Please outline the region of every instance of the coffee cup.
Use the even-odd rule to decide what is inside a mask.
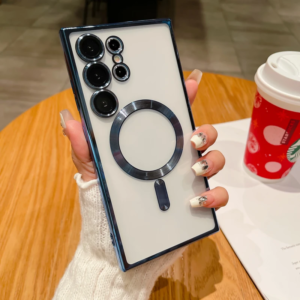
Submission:
[[[246,146],[244,158],[245,171],[257,179],[266,182],[273,182],[281,180],[288,175],[296,161],[300,156],[300,52],[293,52],[281,52],[273,54],[268,58],[267,62],[259,67],[256,73],[255,78],[257,89],[254,101],[252,116]]]

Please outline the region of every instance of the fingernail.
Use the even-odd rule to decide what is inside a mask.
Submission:
[[[202,159],[204,160],[199,161],[192,166],[192,170],[193,170],[196,176],[198,176],[202,175],[206,173],[210,170],[209,167],[209,165],[206,159]]]
[[[198,86],[200,82],[202,77],[202,72],[200,70],[196,69],[188,76],[187,80],[191,80],[189,79],[195,80],[198,84]]]
[[[200,196],[196,197],[190,200],[190,205],[193,207],[203,207],[205,204],[207,200],[207,196],[201,196],[199,197]]]
[[[64,130],[65,128],[66,130],[66,122],[70,120],[74,120],[74,119],[71,113],[66,109],[67,110],[62,110],[60,113],[60,118],[61,122],[60,123]]]
[[[194,145],[195,148],[199,148],[205,145],[207,141],[207,138],[205,134],[201,132],[192,136],[191,141]]]
[[[63,129],[66,129],[66,125],[62,114],[60,111],[60,123]]]
[[[213,195],[201,195],[199,196],[194,198],[190,200],[190,205],[193,207],[208,207],[212,205],[214,200],[212,196]]]

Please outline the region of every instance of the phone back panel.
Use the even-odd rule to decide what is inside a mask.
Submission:
[[[218,227],[214,210],[205,208],[190,208],[189,200],[207,190],[207,185],[205,179],[195,176],[191,168],[198,158],[198,152],[193,149],[190,143],[194,123],[191,119],[175,44],[172,39],[172,30],[169,22],[151,22],[133,26],[105,28],[94,27],[88,30],[71,32],[68,36],[72,53],[68,59],[73,60],[75,72],[72,76],[77,76],[77,88],[82,92],[79,100],[80,104],[89,113],[84,118],[89,120],[91,126],[89,134],[94,138],[101,162],[104,174],[99,174],[106,182],[104,197],[109,200],[105,204],[114,220],[110,220],[111,229],[116,243],[117,253],[125,270],[131,267],[212,233],[218,231]],[[120,110],[131,102],[144,99],[155,100],[167,106],[177,117],[182,127],[184,142],[181,158],[173,170],[162,178],[165,183],[170,202],[170,208],[166,211],[162,211],[159,207],[154,185],[155,180],[145,180],[137,179],[129,175],[121,169],[114,159],[110,146],[110,134],[113,121]],[[116,115],[109,118],[101,118],[92,111],[90,104],[90,99],[95,90],[87,86],[83,79],[82,73],[86,63],[76,54],[75,45],[78,37],[87,32],[98,36],[104,43],[109,36],[117,36],[124,42],[123,61],[130,69],[130,79],[124,82],[119,82],[113,76],[111,83],[107,88],[115,94],[119,101],[119,109]],[[154,170],[165,164],[172,155],[176,141],[173,127],[167,118],[158,112],[148,109],[133,113],[124,123],[120,132],[120,147],[125,157],[132,165],[144,170]],[[113,66],[112,55],[106,50],[101,62],[107,65],[111,71]]]

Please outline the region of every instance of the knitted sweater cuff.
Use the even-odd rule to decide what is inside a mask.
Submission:
[[[82,219],[81,239],[75,254],[64,275],[58,287],[54,296],[54,300],[84,300],[97,300],[147,300],[158,276],[180,256],[184,250],[183,248],[167,254],[135,268],[124,273],[119,268],[116,256],[110,238],[110,231],[108,226],[97,180],[86,182],[82,181],[80,173],[74,176],[79,188],[79,196]]]

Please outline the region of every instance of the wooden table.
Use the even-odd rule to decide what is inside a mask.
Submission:
[[[71,89],[51,97],[24,113],[5,128],[0,135],[0,299],[10,300],[23,299],[51,299],[66,267],[72,258],[79,240],[81,221],[76,184],[72,177],[76,171],[71,161],[69,141],[62,134],[58,112],[67,108],[79,119]],[[167,299],[220,299],[224,300],[235,299],[262,299],[259,293],[221,231],[219,233],[190,245],[184,254],[183,259],[179,259],[167,272],[168,278],[160,277],[155,284],[150,300]],[[225,122],[250,117],[255,90],[255,82],[214,74],[204,74],[193,108],[196,125]],[[190,72],[184,72],[186,77]]]

